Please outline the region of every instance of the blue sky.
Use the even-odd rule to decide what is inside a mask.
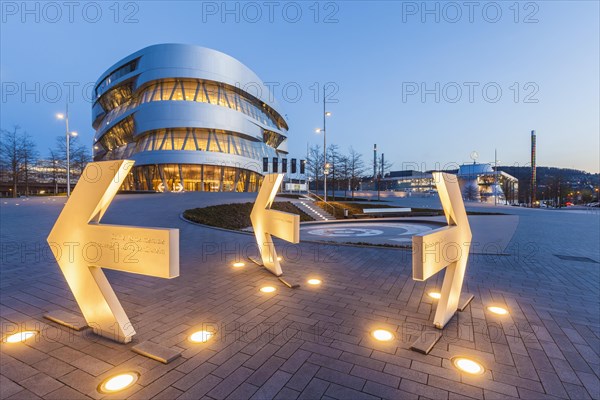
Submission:
[[[600,171],[599,80],[599,3],[555,1],[519,2],[474,2],[471,10],[461,2],[278,2],[229,2],[225,11],[223,2],[76,2],[71,10],[62,2],[30,2],[26,11],[22,2],[2,2],[1,49],[1,126],[5,129],[17,124],[34,136],[43,155],[65,128],[53,115],[64,110],[70,86],[74,88],[71,106],[71,126],[91,145],[93,134],[88,88],[104,71],[121,58],[148,45],[160,43],[191,43],[219,50],[237,58],[257,73],[265,81],[277,83],[274,93],[290,123],[290,151],[302,159],[308,144],[322,143],[322,137],[313,132],[322,123],[320,98],[315,99],[315,83],[332,82],[337,91],[327,109],[334,114],[328,121],[328,142],[338,144],[343,150],[353,145],[370,162],[374,142],[394,164],[393,169],[446,167],[469,161],[469,154],[475,149],[483,162],[493,161],[495,147],[501,164],[527,165],[529,161],[529,131],[535,128],[538,134],[538,165],[580,168],[592,172]]]

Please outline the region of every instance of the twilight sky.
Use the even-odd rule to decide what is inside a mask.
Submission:
[[[314,132],[322,123],[321,95],[316,99],[315,87],[331,81],[328,110],[334,114],[327,120],[328,140],[346,150],[351,145],[371,162],[373,142],[394,164],[392,170],[443,168],[470,161],[469,154],[475,149],[484,163],[493,161],[495,147],[502,165],[528,165],[530,129],[538,131],[538,165],[579,168],[592,172],[600,172],[599,2],[593,1],[483,2],[426,2],[395,2],[352,1],[338,2],[227,2],[216,1],[30,2],[4,1],[0,4],[1,127],[6,129],[17,123],[35,138],[42,156],[64,130],[64,125],[54,117],[70,101],[71,126],[91,146],[93,136],[90,95],[92,85],[106,69],[125,56],[149,45],[161,43],[190,43],[219,50],[239,59],[270,85],[290,125],[290,152],[299,158],[305,157],[307,144],[322,143],[322,137]]]

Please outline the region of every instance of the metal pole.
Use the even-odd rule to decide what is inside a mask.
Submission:
[[[380,199],[380,190],[381,192],[380,185],[381,179],[383,178],[384,168],[384,153],[382,153],[381,156],[380,173],[378,174],[377,181],[378,202]]]
[[[531,132],[531,184],[530,207],[534,207],[536,200],[536,189],[537,185],[536,180],[536,133],[534,129]]]
[[[498,190],[497,192],[498,186],[498,166],[497,153],[497,149],[495,149],[495,172],[494,191],[494,203],[496,207],[497,205],[497,196]]]
[[[375,179],[377,175],[377,144],[374,144],[373,153],[373,179]]]
[[[327,202],[327,173],[326,175],[327,160],[326,151],[327,153],[326,144],[326,113],[325,90],[325,84],[323,87],[323,126],[324,148],[324,201]]]
[[[305,182],[307,185],[307,194],[309,193],[310,189],[310,183],[309,178],[308,180],[310,174],[307,174],[305,170]],[[309,155],[309,144],[307,141],[307,145],[306,160],[310,160]],[[318,181],[316,184],[315,193],[318,192]],[[299,160],[301,165],[301,162],[303,161]],[[300,169],[300,165],[298,166]]]
[[[70,195],[71,190],[70,185],[70,142],[69,125],[68,102],[67,100],[66,109],[66,113],[65,117],[66,123],[66,150],[67,172],[67,197],[71,196]]]

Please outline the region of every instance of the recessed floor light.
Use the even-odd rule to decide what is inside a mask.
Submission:
[[[475,375],[483,374],[485,370],[483,366],[479,363],[471,359],[463,357],[456,357],[452,359],[453,365],[458,369],[463,372],[470,374]]]
[[[34,336],[39,332],[31,330],[25,330],[27,331],[23,331],[10,335],[3,340],[7,343],[16,343],[23,342],[30,338]]]
[[[195,332],[189,337],[190,341],[197,343],[204,343],[208,341],[213,335],[213,332],[211,332],[204,330],[199,331]]]
[[[279,256],[277,258],[278,261],[282,261],[283,257]]]
[[[505,308],[497,306],[489,306],[491,307],[487,307],[488,311],[492,312],[492,313],[500,315],[504,315],[508,314],[508,312]]]
[[[313,278],[314,279],[309,279],[307,282],[308,284],[313,285],[319,285],[323,282],[319,279]]]
[[[244,267],[245,265],[245,263],[243,262],[236,262],[231,265],[236,268]]]
[[[372,335],[376,340],[381,341],[388,341],[392,340],[394,336],[393,335],[390,331],[382,329],[379,329],[372,332]]]
[[[270,286],[265,286],[261,288],[260,287],[260,291],[264,293],[271,293],[275,291],[276,289],[274,287]]]
[[[441,297],[441,293],[437,292],[429,292],[428,294],[431,298],[436,299],[440,299]]]
[[[98,388],[98,391],[102,393],[115,393],[126,389],[132,386],[139,379],[139,374],[135,372],[126,372],[108,378],[102,382]]]

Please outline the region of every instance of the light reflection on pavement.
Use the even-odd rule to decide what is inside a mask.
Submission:
[[[342,223],[308,224],[301,227],[301,240],[348,242],[357,242],[379,244],[392,244],[410,243],[413,235],[429,231],[440,226],[433,223],[401,222],[392,222],[375,221],[371,222],[352,222]]]

